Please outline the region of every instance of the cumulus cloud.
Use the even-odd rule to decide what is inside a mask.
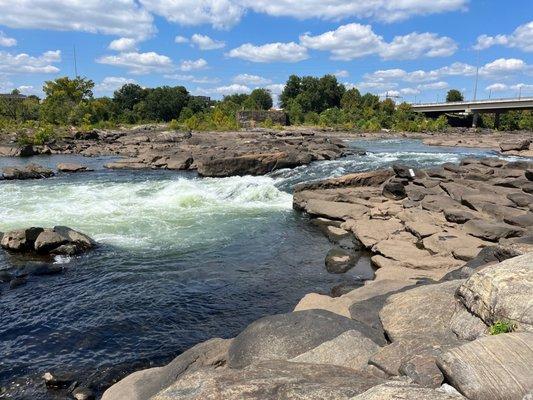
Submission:
[[[517,48],[526,52],[533,52],[533,21],[517,27],[514,32],[508,35],[503,34],[495,35],[497,36],[482,35],[477,38],[477,42],[474,48],[478,50],[483,50],[496,45],[500,45],[513,48]]]
[[[445,89],[449,87],[449,83],[442,81],[437,81],[439,82],[434,82],[425,84],[421,84],[416,87],[420,90],[440,90]]]
[[[209,24],[216,28],[225,29],[229,28],[237,24],[240,20],[246,9],[237,1],[231,0],[140,0],[140,3],[149,11],[162,16],[169,21],[185,25],[192,25]]]
[[[247,73],[243,74],[239,74],[233,78],[233,82],[236,83],[246,85],[263,85],[270,84],[272,81],[269,79],[257,75],[245,74]]]
[[[332,20],[337,20],[354,17],[363,18],[371,18],[387,22],[402,20],[417,15],[424,15],[465,9],[469,0],[435,0],[431,1],[423,0],[394,1],[374,0],[357,1],[351,0],[302,0],[298,1],[288,0],[241,0],[240,3],[255,11],[275,16],[288,16],[300,19],[317,18]]]
[[[112,93],[126,84],[131,84],[138,83],[134,79],[122,77],[105,77],[101,82],[95,85],[94,92],[103,95],[113,94]]]
[[[338,78],[346,78],[350,75],[348,71],[344,70],[340,70],[335,72],[332,74]]]
[[[200,59],[194,60],[185,60],[181,62],[180,66],[180,70],[184,72],[189,72],[189,71],[205,69],[206,68],[208,64],[206,60],[201,58]]]
[[[281,43],[271,43],[257,46],[249,43],[244,44],[230,51],[227,55],[233,58],[237,58],[253,62],[261,63],[280,62],[295,63],[309,58],[306,47],[293,42],[287,43]]]
[[[485,88],[486,91],[490,91],[497,92],[506,91],[509,89],[508,85],[501,83],[495,83],[490,85]]]
[[[136,45],[137,41],[135,39],[129,38],[121,38],[114,40],[109,44],[108,49],[122,52],[125,51],[131,50],[135,50]]]
[[[178,35],[180,36],[176,36],[174,42],[180,44],[189,43],[189,39],[186,37],[182,36]]]
[[[403,36],[395,36],[391,42],[386,42],[383,37],[376,34],[370,25],[363,25],[355,23],[340,26],[335,30],[314,36],[308,33],[300,36],[301,43],[306,47],[312,49],[331,52],[333,60],[351,60],[369,55],[378,55],[385,60],[396,59],[416,59],[422,57],[441,57],[453,55],[457,49],[457,45],[450,37],[441,37],[434,33],[418,33],[414,32]]]
[[[170,74],[164,76],[165,78],[184,82],[191,82],[199,84],[211,84],[218,83],[220,80],[217,78],[203,77],[197,77],[193,75],[181,74]]]
[[[38,73],[53,74],[59,72],[59,68],[53,65],[61,61],[61,51],[56,50],[54,51],[48,51],[37,57],[31,56],[25,53],[15,54],[9,53],[4,51],[0,51],[0,73],[12,74],[21,73]]]
[[[197,88],[195,92],[196,94],[207,95],[219,95],[244,94],[249,94],[252,90],[251,88],[245,85],[237,84],[230,84],[230,85],[211,88],[206,89],[202,88]]]
[[[0,46],[5,47],[12,47],[17,45],[17,40],[13,38],[8,37],[4,32],[0,31]]]
[[[212,50],[224,48],[226,44],[222,41],[215,40],[206,35],[194,34],[190,40],[192,44],[197,46],[201,50]]]
[[[502,83],[495,83],[490,85],[485,88],[486,91],[499,92],[514,91],[518,91],[522,93],[527,92],[532,92],[533,90],[533,86],[532,84],[528,84],[520,83],[510,85]]]
[[[172,70],[174,67],[172,60],[168,57],[154,52],[138,53],[140,52],[125,52],[114,55],[109,55],[98,58],[96,62],[103,64],[126,68],[131,74],[146,74],[158,72],[166,72]]]
[[[511,58],[511,59],[500,58],[490,63],[488,63],[481,67],[479,73],[486,76],[493,76],[504,77],[518,73],[527,70],[528,66],[523,60]]]
[[[134,0],[86,0],[82,1],[62,0],[19,0],[15,1],[0,1],[0,24],[13,28],[46,29],[65,31],[78,31],[116,35],[124,37],[147,38],[155,32],[152,15]]]

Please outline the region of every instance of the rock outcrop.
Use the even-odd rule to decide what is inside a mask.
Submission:
[[[3,169],[1,177],[6,180],[19,180],[38,179],[47,178],[51,177],[55,175],[53,171],[49,169],[36,164],[29,164],[23,167],[7,167]]]
[[[485,337],[445,352],[438,360],[438,364],[449,382],[460,392],[470,400],[520,400],[525,399],[527,395],[533,394],[533,376],[530,371],[533,364],[533,333],[508,333],[494,336]]]
[[[82,253],[94,248],[96,244],[94,240],[82,233],[67,227],[61,226],[57,226],[53,228],[47,228],[35,227],[11,231],[4,233],[0,242],[0,246],[4,249],[13,252],[18,252],[44,254],[57,254],[72,255]]]

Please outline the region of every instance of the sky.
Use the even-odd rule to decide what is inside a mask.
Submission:
[[[95,96],[110,96],[125,83],[137,83],[144,87],[184,85],[192,94],[210,96],[217,99],[227,94],[248,92],[258,87],[267,87],[275,95],[280,93],[289,75],[314,75],[335,74],[346,86],[407,102],[441,102],[449,89],[454,88],[463,92],[465,99],[533,96],[533,0],[523,0],[204,0],[0,0],[0,94],[17,88],[26,94],[42,95],[42,82],[64,76],[84,76],[95,81]],[[474,93],[477,69],[479,81]]]

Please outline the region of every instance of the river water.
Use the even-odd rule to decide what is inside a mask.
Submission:
[[[333,286],[357,277],[372,278],[368,258],[362,258],[358,266],[346,275],[331,275],[324,270],[324,258],[331,245],[306,217],[293,211],[291,189],[295,183],[378,168],[399,162],[418,167],[457,161],[466,156],[495,156],[490,151],[428,147],[415,140],[350,141],[351,146],[367,149],[368,155],[321,162],[291,170],[278,171],[266,177],[199,178],[194,174],[163,171],[107,171],[102,166],[109,158],[84,159],[78,156],[41,156],[28,159],[0,159],[0,166],[34,162],[53,167],[59,162],[76,161],[92,166],[96,171],[33,181],[0,182],[0,231],[31,226],[66,225],[90,235],[101,244],[97,250],[81,257],[55,259],[65,267],[62,275],[30,278],[26,285],[12,289],[0,283],[0,387],[5,387],[4,398],[50,399],[55,397],[43,388],[39,376],[47,370],[69,370],[84,379],[102,380],[116,373],[110,366],[136,366],[163,363],[195,344],[212,337],[233,337],[249,323],[265,315],[290,311],[302,296],[309,292],[328,293]],[[0,268],[15,272],[21,264],[0,251]],[[101,375],[86,378],[95,371]]]

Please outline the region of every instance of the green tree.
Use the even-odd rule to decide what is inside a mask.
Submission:
[[[290,100],[294,100],[301,92],[301,78],[295,75],[291,75],[287,81],[285,86],[280,96],[280,104],[282,108],[287,108]]]
[[[343,96],[341,100],[341,106],[344,110],[351,111],[357,111],[361,104],[361,96],[360,92],[357,88],[353,88],[346,91]]]
[[[223,102],[231,102],[240,106],[242,106],[244,102],[248,99],[248,94],[238,93],[234,93],[236,94],[227,95],[223,97]]]
[[[89,101],[93,96],[94,81],[80,77],[73,79],[64,76],[53,81],[46,81],[43,87],[46,97],[41,107],[40,116],[43,121],[54,124],[58,124],[79,123],[79,113],[77,109],[80,105],[80,103]]]
[[[447,92],[446,101],[447,102],[459,102],[464,101],[464,99],[463,95],[459,90],[455,89],[452,89]]]
[[[178,119],[182,109],[186,106],[189,99],[189,95],[185,87],[181,86],[174,87],[165,86],[161,87],[158,87],[150,91],[146,97],[142,102],[137,104],[134,108],[142,104],[138,109],[144,119],[154,121],[163,121],[168,122],[174,119]]]
[[[262,88],[257,88],[259,89],[254,89],[248,97],[243,104],[246,109],[261,110],[267,110],[271,109],[273,105],[273,101],[271,93],[269,90]]]
[[[133,111],[134,106],[143,100],[144,100],[148,93],[148,90],[144,89],[140,86],[136,84],[129,83],[124,85],[119,89],[115,91],[113,97],[113,102],[117,105],[119,112],[129,111]]]

